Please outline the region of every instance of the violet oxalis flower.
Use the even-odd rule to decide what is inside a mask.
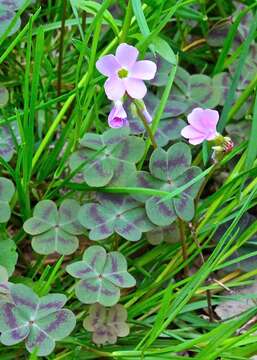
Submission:
[[[182,129],[181,134],[184,137],[188,139],[190,144],[195,145],[199,144],[206,140],[210,141],[215,139],[219,135],[216,129],[217,124],[219,119],[219,114],[216,110],[197,108],[195,108],[188,116],[187,118],[190,125],[187,126]]]
[[[126,91],[129,96],[135,99],[141,99],[146,95],[147,90],[143,80],[150,80],[154,78],[156,71],[156,66],[154,62],[147,60],[137,61],[138,51],[136,48],[125,43],[118,45],[115,56],[111,54],[104,56],[97,61],[96,66],[99,72],[108,77],[104,85],[105,90],[107,97],[111,100],[120,100],[124,95]]]
[[[122,102],[119,100],[118,100],[114,102],[114,105],[108,117],[108,123],[111,128],[120,128],[126,126],[128,126],[128,123],[126,111],[124,110]]]

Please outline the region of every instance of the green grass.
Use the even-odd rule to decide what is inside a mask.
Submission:
[[[257,122],[257,77],[252,78],[237,98],[237,91],[251,44],[256,41],[257,12],[255,3],[246,0],[248,7],[238,14],[221,47],[213,48],[205,41],[210,27],[234,13],[232,2],[183,0],[177,1],[118,1],[106,0],[99,2],[81,1],[81,9],[73,8],[68,0],[63,30],[61,22],[64,1],[49,1],[37,2],[32,5],[25,4],[16,15],[24,16],[21,30],[8,37],[8,28],[0,40],[0,83],[9,90],[9,103],[0,110],[0,125],[18,125],[21,138],[16,154],[9,163],[0,157],[1,175],[12,179],[16,187],[16,192],[11,204],[13,214],[10,222],[0,230],[2,238],[11,233],[18,247],[19,259],[13,279],[30,285],[42,296],[50,292],[65,293],[69,299],[67,307],[77,315],[77,327],[68,338],[57,343],[55,352],[46,359],[98,359],[102,358],[121,359],[179,359],[216,360],[249,359],[257,353],[256,324],[252,323],[244,333],[238,333],[239,329],[257,315],[256,306],[232,319],[209,321],[206,291],[211,294],[213,309],[224,301],[224,287],[234,290],[256,282],[257,266],[254,262],[257,254],[256,239],[252,251],[243,255],[238,251],[257,234],[256,206],[257,202],[257,146],[256,142]],[[33,207],[41,199],[51,199],[59,203],[64,198],[74,194],[82,203],[97,189],[74,181],[82,166],[70,172],[67,165],[70,155],[75,151],[82,136],[87,132],[101,133],[107,128],[108,102],[103,91],[103,78],[96,70],[95,63],[98,58],[114,51],[118,44],[125,41],[137,46],[142,57],[150,52],[173,54],[165,85],[156,90],[161,99],[151,126],[152,132],[156,133],[175,81],[177,66],[181,66],[193,74],[215,75],[226,70],[227,64],[237,64],[224,105],[217,106],[221,114],[219,129],[224,134],[227,125],[245,121],[249,122],[250,134],[243,140],[216,166],[207,161],[210,150],[205,147],[193,148],[194,161],[204,172],[187,184],[171,192],[135,187],[103,187],[102,192],[161,196],[165,199],[173,198],[204,176],[207,180],[205,190],[196,205],[196,217],[185,228],[188,258],[184,260],[180,243],[150,245],[144,237],[138,242],[119,241],[118,248],[127,258],[130,271],[137,280],[137,288],[123,294],[120,302],[127,308],[131,330],[129,336],[119,339],[117,343],[99,348],[92,343],[90,334],[83,329],[82,322],[88,311],[88,306],[80,304],[74,294],[74,283],[64,270],[65,264],[79,259],[88,241],[87,236],[81,236],[81,250],[69,257],[45,257],[32,252],[29,238],[22,229],[23,222],[31,216]],[[11,347],[0,346],[2,360],[15,359],[37,359],[36,353],[28,356],[23,345],[18,344]],[[248,26],[249,32],[239,52],[232,45],[244,14],[255,11]],[[151,141],[147,140],[144,154],[137,169],[146,169],[152,149]],[[251,269],[231,270],[231,265],[241,263],[244,258],[251,263]],[[183,50],[189,43],[189,33],[195,39],[205,39],[203,43],[188,50]],[[240,221],[249,212],[255,217],[253,223],[243,229]],[[234,119],[247,100],[251,99],[246,115],[239,120]],[[216,241],[215,232],[227,221],[231,223]],[[109,251],[115,247],[116,240],[111,238],[104,245]],[[61,94],[57,90],[58,74],[61,74]],[[232,298],[241,301],[241,295],[235,291]],[[60,44],[63,50],[63,59],[59,62]],[[191,271],[191,276],[184,276],[187,266]],[[204,262],[200,263],[200,255],[204,254]],[[196,21],[193,28],[189,20]]]

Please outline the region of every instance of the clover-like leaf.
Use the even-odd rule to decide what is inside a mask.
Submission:
[[[11,180],[1,177],[0,178],[0,223],[3,223],[8,221],[11,215],[11,210],[9,204],[9,203],[11,199],[14,194],[15,190],[14,186]]]
[[[80,143],[82,147],[71,156],[70,163],[71,169],[74,169],[87,160],[88,162],[83,169],[83,174],[85,182],[89,185],[95,187],[108,185],[108,183],[121,185],[121,184],[125,185],[129,176],[136,170],[135,165],[141,158],[144,152],[144,142],[141,138],[133,136],[129,136],[129,128],[124,128],[118,129],[109,129],[101,135],[91,133],[87,133],[81,141]]]
[[[58,211],[54,202],[50,200],[44,200],[39,202],[34,209],[34,216],[26,221],[23,226],[25,231],[29,234],[33,236],[32,241],[32,246],[35,251],[40,254],[50,254],[56,252],[63,255],[69,255],[77,250],[79,243],[78,239],[76,235],[82,234],[84,229],[78,222],[77,218],[80,206],[74,199],[65,199],[62,203]]]
[[[157,227],[149,232],[146,233],[146,237],[149,243],[153,245],[157,245],[163,242],[170,243],[178,243],[180,240],[180,235],[178,227],[176,223],[172,223],[171,225],[164,227]]]
[[[0,240],[0,250],[1,248],[0,255],[0,265],[4,267],[7,271],[9,276],[12,275],[13,272],[15,268],[16,262],[17,264],[18,255],[16,249],[16,245],[14,241],[10,239],[3,239],[5,240]]]
[[[129,327],[126,322],[127,318],[127,311],[122,305],[118,304],[108,309],[103,306],[99,304],[95,304],[91,306],[90,305],[89,314],[85,319],[83,323],[84,328],[88,331],[93,333],[92,339],[94,343],[99,345],[110,344],[115,344],[118,337],[126,337],[129,333]]]
[[[202,74],[197,74],[191,75],[183,68],[179,67],[175,79],[175,85],[172,90],[168,101],[165,109],[165,113],[170,116],[178,116],[184,113],[189,113],[193,108],[197,107],[208,108],[212,108],[218,105],[220,100],[220,93],[219,89],[215,87],[211,78],[206,75]]]
[[[130,241],[138,241],[141,237],[143,232],[151,230],[154,226],[149,222],[143,204],[137,201],[128,195],[106,194],[98,194],[97,199],[99,203],[89,203],[82,206],[78,216],[80,223],[86,228],[90,229],[89,236],[90,240],[101,240],[105,239],[114,233],[116,233]]]
[[[191,152],[189,146],[183,143],[177,143],[173,145],[166,151],[162,149],[158,148],[152,153],[150,160],[150,174],[146,172],[138,172],[137,179],[137,185],[141,187],[152,188],[156,188],[167,192],[171,192],[189,182],[201,173],[201,169],[195,166],[191,167]],[[190,221],[194,215],[194,198],[197,194],[201,185],[201,181],[198,181],[185,190],[174,198],[169,199],[164,197],[155,196],[145,199],[146,212],[150,220],[155,224],[161,226],[168,226],[178,217],[186,221]]]
[[[126,288],[133,287],[136,283],[135,279],[127,271],[127,263],[125,258],[120,252],[111,252],[107,254],[104,248],[99,246],[90,246],[84,253],[82,261],[76,262],[67,266],[66,271],[73,277],[81,279],[75,286],[75,292],[78,299],[82,302],[88,304],[99,303],[106,306],[111,306],[117,303],[120,297],[120,288]]]
[[[6,302],[1,305],[0,318],[0,333],[1,331],[0,341],[5,345],[12,345],[24,340],[27,349],[31,354],[37,347],[37,356],[48,356],[54,349],[56,340],[60,340],[68,336],[75,327],[76,321],[74,314],[69,310],[62,308],[67,299],[63,294],[52,294],[39,298],[31,289],[24,285],[20,284],[11,284],[10,291],[11,302]]]

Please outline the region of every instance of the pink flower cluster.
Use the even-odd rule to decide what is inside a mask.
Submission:
[[[143,99],[147,92],[147,89],[144,83],[144,80],[150,80],[154,78],[156,71],[156,64],[153,62],[148,60],[136,61],[139,53],[136,48],[125,43],[118,45],[115,55],[110,54],[102,57],[97,61],[96,66],[99,72],[108,77],[104,85],[105,91],[107,96],[110,100],[114,101],[114,105],[108,117],[108,122],[110,127],[117,128],[128,125],[127,116],[126,112],[123,106],[123,98],[126,94],[133,99]],[[150,121],[152,117],[148,116],[148,121]]]

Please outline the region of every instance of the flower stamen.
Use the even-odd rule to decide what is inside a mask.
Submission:
[[[126,78],[128,75],[128,70],[124,68],[123,68],[118,71],[118,75],[120,79]]]

